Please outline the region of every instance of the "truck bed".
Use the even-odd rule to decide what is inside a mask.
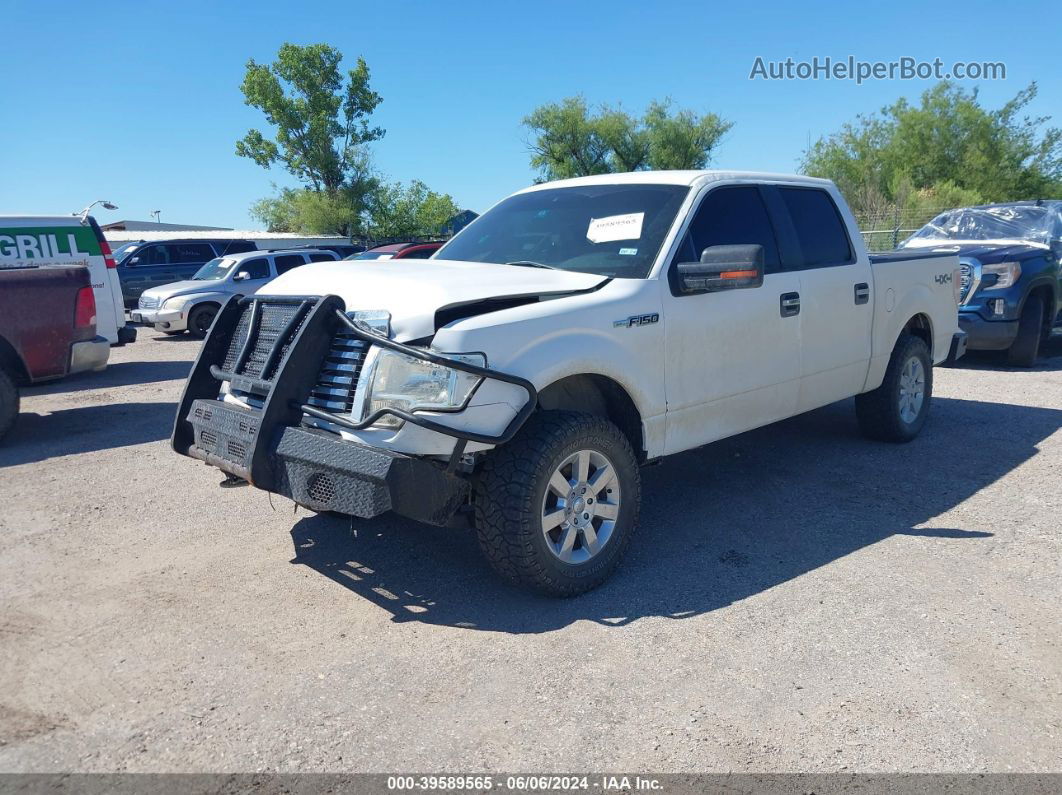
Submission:
[[[84,287],[91,287],[88,268],[76,267],[40,267],[0,269],[0,360],[19,382],[28,383],[65,376],[70,370],[72,347],[75,343],[92,340],[95,336],[95,328],[75,329],[74,317],[77,292]]]

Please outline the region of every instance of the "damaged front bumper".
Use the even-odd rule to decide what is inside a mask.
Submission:
[[[179,405],[172,438],[176,452],[199,459],[260,488],[283,495],[314,510],[330,510],[370,519],[389,510],[431,524],[446,524],[467,498],[470,485],[457,466],[468,441],[498,444],[510,440],[535,408],[537,393],[527,380],[394,342],[347,317],[342,299],[334,296],[300,298],[259,296],[231,299],[219,313],[193,367]],[[477,375],[517,385],[527,391],[528,400],[500,435],[490,435],[455,429],[414,412],[385,407],[359,422],[306,403],[335,335],[341,330],[366,342]],[[386,413],[455,439],[449,463],[405,455],[352,442],[328,431],[307,427],[307,416],[350,430],[368,429]],[[223,382],[233,391],[253,397],[260,406],[238,405],[218,400]]]

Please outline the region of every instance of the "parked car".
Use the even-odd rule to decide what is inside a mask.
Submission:
[[[120,279],[125,308],[136,308],[140,296],[145,290],[182,280],[190,279],[208,262],[218,257],[239,253],[255,251],[257,247],[253,241],[244,239],[204,239],[199,238],[127,243],[118,249],[117,270]]]
[[[342,259],[351,257],[366,250],[365,245],[355,244],[310,244],[294,246],[289,247],[284,250],[300,250],[304,249],[325,250],[331,251],[335,253]]]
[[[398,243],[379,246],[345,258],[351,260],[400,259],[427,259],[443,246],[443,242],[436,241],[423,243]]]
[[[901,244],[901,248],[910,252],[945,248],[958,254],[961,268],[961,301],[959,309],[959,324],[968,334],[969,348],[980,350],[1006,350],[1009,364],[1025,367],[1035,364],[1041,343],[1062,319],[1062,200],[1016,202],[955,209],[942,213]]]
[[[148,290],[141,294],[137,308],[130,313],[133,322],[152,326],[157,330],[173,335],[188,331],[193,337],[204,337],[219,309],[231,295],[249,295],[278,275],[310,262],[339,260],[339,256],[332,251],[304,250],[270,252],[253,251],[216,258],[207,263],[189,280],[176,282]]]
[[[0,267],[0,440],[10,430],[19,412],[19,387],[53,379],[77,372],[105,369],[110,351],[110,342],[96,331],[97,307],[89,269],[83,266]]]
[[[88,269],[97,312],[96,330],[112,345],[121,345],[136,340],[136,328],[126,324],[120,282],[110,248],[97,223],[91,216],[0,216],[0,268],[16,268],[36,266],[80,266]]]
[[[185,385],[172,438],[173,449],[316,511],[332,511],[367,518],[389,511],[433,524],[473,521],[482,550],[497,571],[517,582],[556,596],[578,594],[600,584],[615,568],[637,522],[640,498],[639,465],[853,396],[862,432],[873,439],[905,443],[919,434],[929,414],[934,364],[962,355],[965,336],[957,327],[958,257],[926,251],[868,257],[853,216],[833,182],[805,177],[748,173],[671,171],[603,175],[532,186],[499,203],[447,243],[430,263],[399,261],[382,269],[368,262],[320,263],[286,273],[254,297],[229,301],[219,315]]]

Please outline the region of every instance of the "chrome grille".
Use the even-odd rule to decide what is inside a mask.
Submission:
[[[960,300],[963,301],[967,298],[973,281],[973,269],[971,265],[965,262],[960,264],[960,288],[961,286]]]
[[[322,364],[317,383],[312,389],[307,403],[312,406],[337,413],[348,414],[353,408],[355,391],[368,347],[367,343],[349,333],[338,332],[333,339],[332,345]]]
[[[138,302],[138,308],[143,309],[156,309],[159,305],[159,299],[156,297],[152,297],[141,295]]]

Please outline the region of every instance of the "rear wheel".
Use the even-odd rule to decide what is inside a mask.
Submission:
[[[932,395],[932,364],[925,340],[905,332],[899,337],[889,362],[883,382],[876,390],[856,396],[856,410],[860,427],[865,436],[878,440],[899,443],[908,442],[917,436],[926,420]]]
[[[190,335],[198,339],[204,338],[208,332],[213,321],[219,310],[219,306],[212,304],[205,304],[194,308],[189,315],[188,324],[188,331]]]
[[[1039,295],[1033,295],[1027,299],[1019,320],[1018,332],[1013,343],[1007,352],[1007,361],[1010,365],[1020,367],[1030,367],[1034,365],[1038,355],[1041,341],[1044,335],[1044,303]]]
[[[535,414],[512,442],[491,452],[476,480],[475,511],[478,542],[495,570],[516,583],[553,596],[575,596],[602,584],[617,567],[637,523],[640,495],[638,463],[627,439],[615,425],[599,416],[565,411],[546,411]]]
[[[0,441],[5,436],[14,424],[20,409],[20,397],[18,389],[10,375],[4,370],[0,368]]]

